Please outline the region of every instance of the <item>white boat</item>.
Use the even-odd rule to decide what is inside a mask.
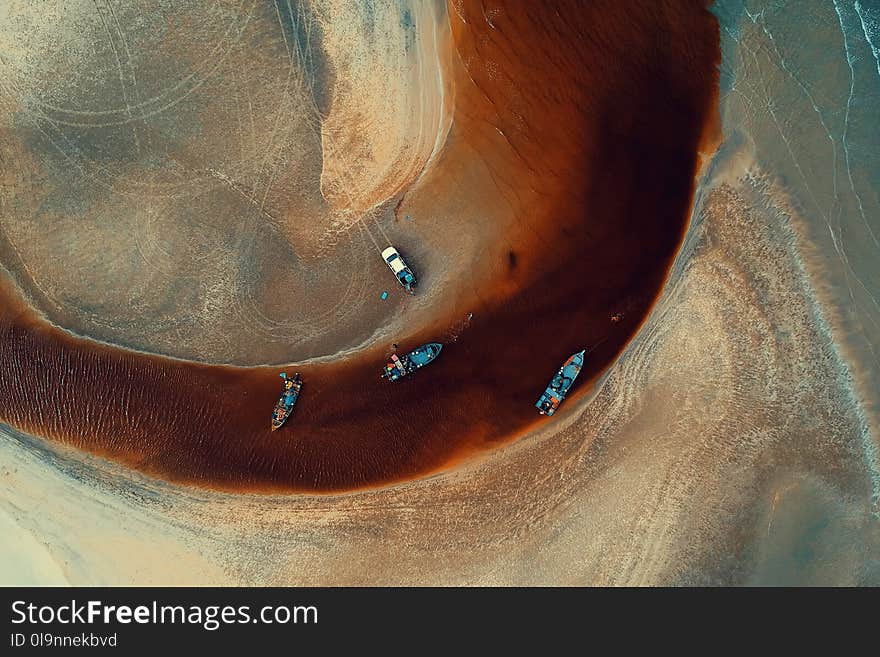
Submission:
[[[416,280],[413,273],[402,258],[397,250],[392,245],[382,252],[382,256],[386,263],[392,271],[400,284],[411,294],[415,293]]]

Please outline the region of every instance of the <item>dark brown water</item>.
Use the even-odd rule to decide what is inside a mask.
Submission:
[[[465,157],[483,157],[498,182],[497,189],[486,189],[523,215],[519,233],[505,236],[510,246],[495,265],[495,294],[484,295],[471,326],[430,367],[393,385],[378,378],[385,353],[375,349],[350,362],[300,368],[307,383],[289,425],[275,434],[269,432],[269,416],[280,389],[278,370],[204,366],[128,352],[75,338],[20,311],[7,290],[0,325],[0,420],[32,433],[98,453],[162,478],[224,489],[334,491],[385,484],[429,473],[477,452],[515,438],[540,421],[532,404],[567,355],[601,341],[575,388],[582,393],[632,337],[659,292],[683,234],[691,205],[700,147],[716,133],[718,26],[701,2],[452,3],[449,8],[457,52],[455,121],[448,150],[437,166],[452,169]],[[403,350],[438,336],[432,328],[398,340]],[[618,309],[626,312],[622,323],[609,321]]]

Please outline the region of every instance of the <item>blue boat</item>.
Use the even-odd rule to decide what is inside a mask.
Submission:
[[[433,361],[441,351],[442,347],[441,343],[429,343],[419,347],[405,355],[399,357],[395,352],[382,370],[382,376],[393,382],[422,367]]]
[[[284,381],[283,391],[274,408],[272,416],[271,429],[273,432],[283,426],[289,417],[301,391],[302,385],[302,380],[299,373],[296,373],[292,379],[287,377],[286,373],[279,374]]]
[[[551,381],[535,405],[542,415],[552,416],[565,398],[574,381],[581,371],[585,357],[586,350],[582,350],[568,358]]]

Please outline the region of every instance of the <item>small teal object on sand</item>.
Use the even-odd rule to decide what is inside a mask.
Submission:
[[[384,300],[386,300],[388,296],[388,292],[387,291],[383,291],[381,295],[381,299]]]

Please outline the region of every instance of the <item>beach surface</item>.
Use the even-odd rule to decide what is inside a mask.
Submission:
[[[677,143],[678,84],[649,53],[684,47],[668,64],[689,85],[711,73],[714,59],[692,39],[717,25],[696,3],[599,3],[585,27],[563,4],[543,21],[510,14],[511,3],[451,2],[446,9],[451,44],[445,103],[455,99],[446,141],[382,224],[412,255],[425,288],[413,299],[389,295],[396,309],[378,317],[375,326],[406,326],[346,348],[303,349],[307,387],[287,432],[269,438],[264,406],[278,395],[277,369],[217,367],[233,353],[252,364],[276,358],[245,336],[234,350],[209,341],[192,363],[97,344],[52,327],[34,294],[3,279],[0,399],[19,400],[0,409],[0,578],[4,583],[188,585],[880,585],[880,482],[877,453],[877,275],[876,120],[880,16],[867,1],[748,2],[720,0],[712,7],[720,33],[720,109],[723,131],[690,152],[688,180],[667,179],[674,159],[650,156],[658,140]],[[591,369],[553,420],[535,423],[530,404],[567,353],[561,342],[589,343],[606,326],[610,301],[623,299],[627,321],[590,361]],[[403,383],[417,410],[393,396],[372,398],[384,346],[440,336],[448,343],[438,361]],[[137,330],[145,350],[167,355],[177,342]],[[266,19],[264,37],[285,54],[279,29]],[[364,235],[365,259],[385,289],[388,275],[369,253]],[[371,416],[385,419],[387,441],[375,443]],[[494,442],[462,441],[464,428],[497,437]],[[681,214],[659,212],[682,189]],[[367,161],[379,198],[390,189]],[[644,158],[643,176],[635,179],[626,165]],[[652,132],[652,110],[664,112],[662,128]],[[634,251],[649,235],[658,252]],[[623,283],[632,261],[647,268]],[[319,196],[322,165],[309,173]],[[553,284],[584,285],[578,297]],[[496,370],[495,347],[507,361],[508,370]],[[664,247],[675,255],[670,269],[659,256]],[[307,477],[293,463],[320,466]],[[369,404],[337,407],[364,394]],[[229,335],[246,334],[226,317]],[[455,408],[434,403],[451,395]],[[637,32],[652,42],[640,50]],[[213,433],[192,431],[204,421]],[[472,325],[460,321],[476,308]]]
[[[195,4],[141,18],[161,23],[145,43],[129,43],[121,17],[105,52],[62,47],[44,36],[47,60],[94,85],[122,85],[127,99],[136,80],[155,80],[155,93],[116,109],[88,105],[115,94],[72,82],[50,86],[30,57],[5,57],[10,75],[3,138],[18,165],[6,187],[3,261],[11,275],[5,293],[25,299],[35,312],[0,319],[1,420],[21,431],[92,452],[171,481],[233,491],[336,491],[395,483],[452,467],[538,427],[534,401],[569,354],[594,347],[568,406],[574,408],[638,330],[663,285],[687,224],[700,158],[717,140],[718,25],[701,3],[671,2],[630,6],[608,3],[562,5],[539,15],[517,4],[381,4],[378,14],[357,3],[320,3],[283,14],[246,5],[206,11]],[[378,376],[393,341],[406,350],[430,340],[446,346],[431,368],[390,386]],[[269,433],[269,415],[280,387],[277,367],[243,367],[267,361],[301,371],[306,384],[294,417],[280,434]],[[236,52],[236,43],[260,44],[231,59],[214,56],[210,75],[198,73],[189,25],[196,19],[216,22],[224,52]],[[376,251],[393,241],[415,267],[422,285],[414,299],[402,294]],[[5,24],[11,42],[40,32],[46,8],[12,5]],[[142,213],[161,214],[162,266],[131,241]],[[55,20],[80,30],[69,38],[81,45],[86,23],[116,25],[100,12],[58,4]],[[173,177],[180,160],[202,173],[179,183],[151,181],[143,196],[128,193],[154,174]],[[248,72],[274,111],[255,111],[251,87],[239,79]],[[185,80],[174,100],[152,110],[169,78]],[[235,172],[254,155],[262,186]],[[122,79],[113,76],[120,43],[129,44]],[[291,318],[287,329],[273,322],[273,312]],[[201,34],[197,48],[213,47]]]

